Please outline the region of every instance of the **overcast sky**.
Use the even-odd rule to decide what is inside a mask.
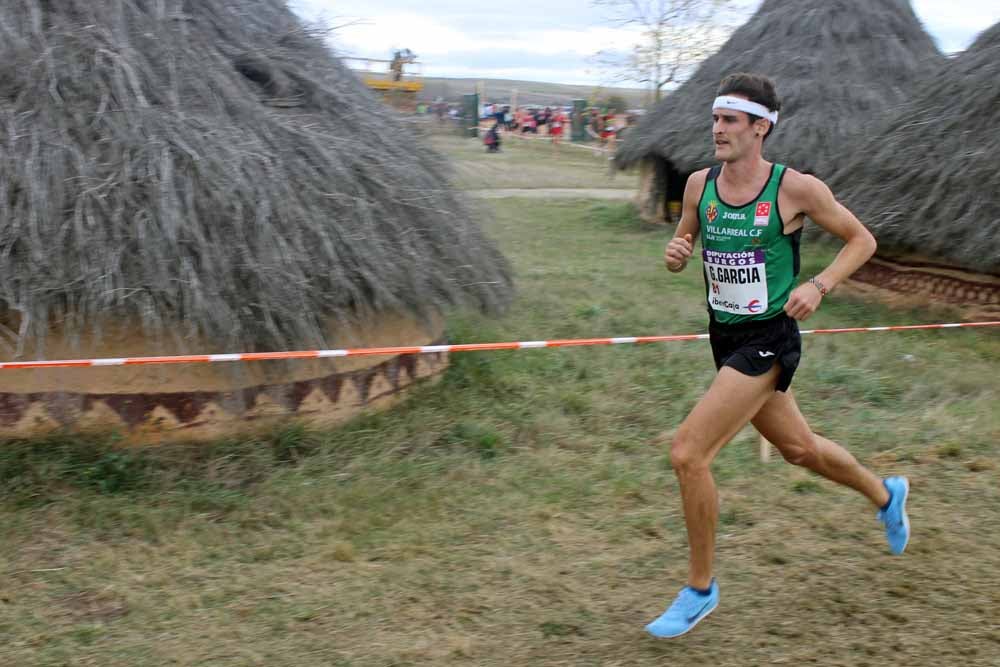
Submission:
[[[303,18],[329,26],[339,26],[330,37],[338,54],[374,58],[389,58],[395,48],[409,48],[420,57],[424,76],[499,78],[607,86],[614,83],[611,76],[597,65],[592,56],[599,50],[626,50],[636,41],[634,35],[612,26],[606,9],[592,6],[588,0],[550,0],[519,2],[474,2],[464,0],[355,0],[290,0],[290,5]],[[913,8],[942,51],[949,53],[965,49],[981,31],[1000,21],[1000,0],[912,0]],[[741,8],[732,20],[736,24],[746,20],[763,0],[737,0]]]

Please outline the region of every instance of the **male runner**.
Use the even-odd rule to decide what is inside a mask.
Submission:
[[[865,495],[879,510],[892,554],[902,554],[909,538],[909,524],[905,510],[909,482],[900,476],[880,480],[841,446],[811,431],[789,389],[802,350],[797,320],[805,320],[817,310],[823,297],[865,263],[877,249],[875,239],[850,211],[840,204],[822,181],[762,158],[762,143],[777,125],[780,104],[772,81],[764,76],[741,73],[724,78],[712,108],[715,155],[722,165],[694,173],[687,180],[680,224],[665,250],[665,265],[672,272],[683,271],[692,255],[694,237],[701,235],[712,349],[718,373],[709,390],[681,424],[672,441],[670,455],[680,485],[690,552],[688,582],[665,613],[645,627],[655,637],[676,637],[687,632],[719,605],[719,587],[711,573],[719,502],[709,466],[720,449],[749,422],[793,464],[800,465]],[[800,235],[806,216],[846,243],[827,269],[798,286]]]

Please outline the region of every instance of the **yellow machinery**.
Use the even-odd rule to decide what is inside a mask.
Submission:
[[[412,111],[416,109],[418,95],[424,86],[421,73],[421,64],[416,60],[416,56],[407,48],[395,52],[392,60],[349,57],[343,58],[348,67],[355,71],[369,89],[380,92],[386,103],[401,110]]]

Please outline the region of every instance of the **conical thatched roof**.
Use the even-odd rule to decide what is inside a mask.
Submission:
[[[944,71],[924,84],[899,113],[884,123],[877,140],[858,145],[830,182],[841,199],[874,231],[882,249],[911,252],[973,270],[1000,273],[1000,170],[997,166],[1000,138],[1000,23],[982,34],[969,49],[953,59]]]
[[[765,144],[765,152],[803,171],[828,175],[838,158],[845,138],[861,130],[866,120],[901,103],[910,93],[914,82],[927,77],[943,63],[943,57],[915,15],[907,0],[766,0],[749,21],[739,28],[718,52],[704,61],[694,75],[641,120],[618,151],[617,165],[624,168],[654,154],[668,159],[680,173],[689,173],[713,163],[710,106],[721,80],[728,74],[743,71],[764,74],[775,80],[782,107],[778,126]]]
[[[322,36],[308,31],[280,0],[5,0],[0,7],[0,290],[7,328],[43,339],[51,325],[73,335],[112,321],[141,324],[151,337],[166,333],[203,336],[223,347],[266,348],[323,344],[324,321],[389,310],[428,317],[447,305],[465,303],[495,311],[510,298],[509,265],[475,225],[468,204],[447,186],[444,159],[421,145],[393,113],[381,105],[325,47]]]

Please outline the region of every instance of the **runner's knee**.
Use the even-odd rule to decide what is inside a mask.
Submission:
[[[816,443],[815,436],[811,432],[804,434],[783,439],[781,443],[774,443],[786,461],[794,465],[809,467],[816,451]]]
[[[690,472],[702,468],[707,468],[709,464],[708,457],[705,453],[705,447],[696,439],[680,430],[673,438],[670,449],[670,458],[673,468],[678,472]]]

